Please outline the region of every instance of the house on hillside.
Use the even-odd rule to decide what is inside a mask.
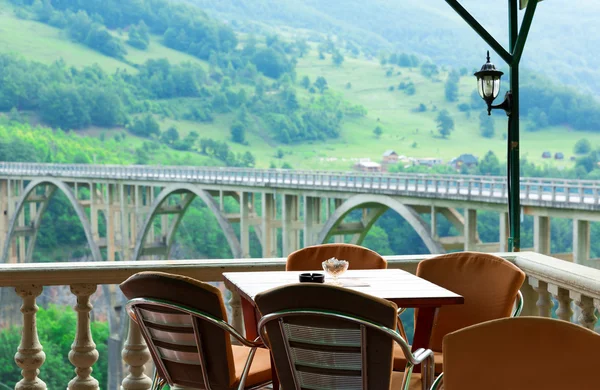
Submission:
[[[451,160],[450,165],[457,170],[462,168],[463,167],[467,167],[467,168],[475,166],[479,165],[478,164],[478,158],[475,156],[471,154],[463,154],[458,157]]]
[[[365,172],[381,172],[382,168],[381,164],[375,162],[367,161],[361,161],[354,165],[354,169],[358,171]]]
[[[388,150],[383,154],[382,159],[382,164],[394,164],[398,163],[399,157],[399,155],[393,150]]]
[[[544,151],[542,155],[542,158],[547,159],[551,158],[552,156],[551,152],[548,151]]]

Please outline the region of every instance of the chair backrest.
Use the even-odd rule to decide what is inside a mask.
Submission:
[[[322,270],[322,262],[333,257],[343,260],[349,261],[349,269],[383,269],[387,268],[387,262],[377,253],[367,248],[351,244],[337,243],[335,244],[326,244],[307,247],[296,251],[290,254],[287,259],[286,268],[287,271],[301,271]]]
[[[187,277],[156,272],[143,272],[132,276],[120,285],[122,291],[129,300],[128,307],[130,314],[140,327],[160,376],[171,386],[175,384],[190,388],[230,389],[236,381],[235,369],[229,333],[214,322],[226,322],[227,317],[221,293],[218,289],[208,284]],[[191,314],[187,307],[201,312],[201,316]],[[208,379],[209,386],[205,386],[204,376]]]
[[[600,335],[583,327],[559,320],[537,317],[518,317],[501,319],[476,325],[448,334],[443,342],[444,374],[444,390],[533,390],[537,389],[552,390],[567,389],[590,390],[599,388],[597,373],[598,369],[598,352],[600,348]]]
[[[393,338],[386,334],[351,318],[358,318],[388,329],[395,329],[397,318],[396,313],[397,307],[393,303],[339,287],[320,284],[305,283],[289,285],[267,291],[256,296],[255,300],[263,318],[260,324],[261,335],[272,351],[278,376],[283,388],[291,390],[327,388],[332,389],[356,389],[389,390],[393,364]],[[343,319],[336,316],[348,316]]]
[[[416,271],[417,276],[463,296],[465,304],[444,306],[439,310],[436,323],[433,329],[430,349],[436,351],[442,351],[442,340],[445,335],[456,330],[479,323],[510,316],[519,290],[526,276],[520,269],[508,261],[491,254],[472,252],[460,252],[435,257],[420,262]]]

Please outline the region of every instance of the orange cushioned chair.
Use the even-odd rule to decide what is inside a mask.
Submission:
[[[283,389],[290,390],[317,389],[422,390],[430,387],[432,382],[433,355],[431,350],[421,349],[412,354],[408,345],[396,331],[397,307],[394,303],[340,287],[315,283],[300,283],[276,288],[256,295],[255,300],[263,317],[259,323],[259,330],[262,338],[272,351],[278,376]],[[409,356],[408,363],[402,373],[393,371],[393,347],[395,343]],[[425,376],[412,373],[413,366],[426,364]]]
[[[196,389],[225,390],[257,388],[271,382],[270,352],[264,348],[258,348],[264,344],[247,340],[226,322],[227,316],[220,290],[208,284],[187,277],[157,272],[143,272],[132,276],[119,286],[129,301],[126,307],[130,316],[139,325],[156,367],[156,371],[152,389],[160,389],[166,384]],[[236,338],[243,346],[231,346],[230,335]]]
[[[441,389],[450,390],[595,390],[600,388],[598,380],[598,352],[600,348],[600,335],[583,327],[563,321],[538,317],[522,317],[496,320],[468,327],[447,335],[443,340],[444,372],[436,381],[432,389]]]
[[[387,262],[379,254],[367,248],[358,245],[338,243],[326,244],[306,247],[290,254],[287,259],[286,268],[287,271],[307,271],[322,270],[322,262],[333,257],[342,260],[347,260],[349,263],[349,269],[387,269]]]
[[[432,333],[430,348],[434,351],[436,364],[435,369],[436,373],[443,372],[442,341],[445,335],[465,327],[491,320],[507,317],[514,315],[513,308],[518,297],[517,312],[520,312],[521,298],[519,290],[526,276],[522,271],[510,262],[491,254],[472,252],[458,252],[434,257],[420,262],[417,269],[416,275],[433,283],[463,296],[465,301],[463,305],[452,305],[440,307]],[[394,370],[402,370],[406,363],[402,350],[396,349],[395,354]]]

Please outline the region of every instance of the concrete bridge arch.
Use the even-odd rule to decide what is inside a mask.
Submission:
[[[197,196],[204,202],[215,217],[225,236],[234,258],[238,258],[242,257],[242,251],[240,243],[231,224],[222,212],[219,206],[208,192],[199,188],[195,185],[183,183],[177,183],[165,187],[156,198],[153,203],[150,211],[136,239],[136,243],[133,256],[133,260],[139,260],[142,256],[151,255],[168,256],[172,247],[177,229],[185,213],[192,202]],[[162,232],[161,242],[155,243],[148,243],[147,240],[155,217],[160,214],[165,215],[173,215],[173,219],[168,227],[166,232]],[[182,194],[182,201],[176,206],[171,208],[168,204],[169,197],[175,194]]]
[[[363,218],[356,230],[348,229],[347,231],[354,233],[355,237],[353,243],[360,245],[363,241],[371,227],[386,211],[391,209],[400,215],[404,220],[410,224],[432,254],[445,253],[445,250],[440,242],[435,239],[431,234],[430,228],[417,212],[412,208],[391,197],[383,195],[364,195],[360,194],[352,197],[345,201],[341,206],[336,208],[334,212],[328,219],[318,235],[317,239],[317,243],[326,243],[331,237],[337,233],[344,233],[344,229],[339,230],[342,225],[344,218],[351,212],[358,209],[367,210],[364,214]]]
[[[4,264],[9,261],[9,255],[13,240],[18,228],[21,230],[21,234],[29,235],[29,241],[26,246],[24,259],[19,259],[23,262],[29,262],[32,260],[33,252],[43,215],[47,208],[50,200],[58,189],[64,194],[76,213],[82,226],[94,261],[102,261],[102,256],[98,246],[94,239],[90,222],[83,207],[79,202],[70,187],[65,182],[55,179],[47,178],[31,181],[26,187],[18,200],[15,211],[10,218],[9,226],[7,232],[1,260]],[[20,221],[24,221],[24,209],[26,204],[34,202],[40,204],[36,209],[35,216],[28,226],[18,226]],[[35,198],[36,192],[41,186],[46,188],[42,196]]]

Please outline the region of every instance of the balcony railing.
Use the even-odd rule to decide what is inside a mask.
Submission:
[[[69,389],[91,389],[98,388],[97,382],[92,378],[91,369],[98,357],[91,335],[89,314],[92,309],[90,298],[97,290],[97,286],[119,284],[133,274],[143,271],[159,271],[184,275],[208,282],[221,281],[223,272],[284,270],[285,259],[245,259],[241,260],[204,260],[72,263],[7,264],[0,265],[0,287],[14,287],[22,302],[23,329],[21,343],[15,356],[16,370],[21,367],[23,378],[17,388],[46,389],[42,378],[38,378],[39,369],[44,363],[43,347],[39,342],[35,319],[37,310],[36,299],[41,293],[44,286],[70,286],[70,292],[76,296],[77,328],[69,359],[76,368],[76,375],[68,385]],[[600,271],[532,252],[498,254],[515,264],[527,274],[528,278],[522,289],[525,300],[523,315],[535,315],[549,317],[556,303],[556,317],[593,329],[598,321],[594,311],[600,307]],[[128,336],[121,355],[128,368],[121,389],[128,390],[149,389],[151,382],[143,369],[151,357],[135,324],[130,323]],[[431,256],[387,256],[389,268],[399,268],[414,273],[419,261]],[[229,302],[232,309],[231,323],[239,330],[243,330],[243,319],[239,297],[233,294]]]

